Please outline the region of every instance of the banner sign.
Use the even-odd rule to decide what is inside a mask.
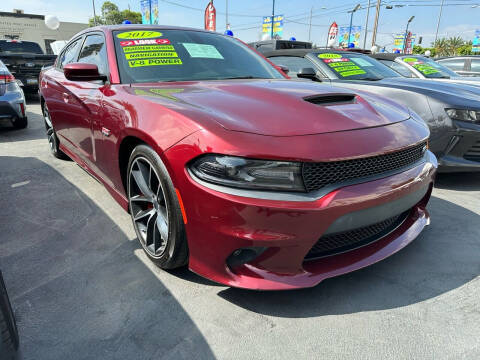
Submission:
[[[159,24],[159,19],[158,0],[141,0],[140,3],[141,6],[142,24]]]
[[[350,39],[348,39],[349,29],[348,25],[347,27],[340,27],[339,30],[339,46],[347,48],[349,43],[353,43],[355,48],[359,47],[360,38],[361,36],[362,26],[352,26],[351,28],[350,35]]]
[[[395,52],[397,51],[401,53],[403,52],[404,48],[405,33],[401,33],[403,34],[396,34],[394,40],[394,46],[392,51]],[[410,36],[409,42],[407,38],[407,47],[405,48],[406,51],[408,46],[411,52],[407,52],[405,53],[408,54],[412,54],[413,50],[413,46],[415,45],[416,35],[409,32]]]
[[[328,34],[327,46],[332,46],[337,42],[338,32],[338,26],[336,22],[333,22],[330,27],[328,33]]]
[[[207,6],[205,10],[205,30],[212,31],[216,31],[216,10],[213,4],[213,1],[210,1]]]
[[[480,30],[476,30],[475,32],[475,36],[472,42],[472,52],[480,52]]]
[[[277,36],[281,37],[283,34],[284,15],[275,15],[273,21],[273,37]],[[271,34],[272,26],[272,16],[264,16],[263,19],[262,29],[262,33],[267,34]]]

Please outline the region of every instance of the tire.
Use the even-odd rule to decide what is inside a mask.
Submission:
[[[173,184],[166,168],[159,156],[153,149],[146,145],[139,145],[132,151],[129,161],[127,175],[127,193],[132,221],[137,237],[144,251],[153,263],[163,269],[172,269],[184,266],[188,263],[188,247],[181,209]]]
[[[4,351],[8,354],[14,354],[18,351],[19,341],[18,332],[14,316],[3,279],[0,271],[0,338],[1,344],[0,349]],[[1,351],[0,355],[3,354]]]
[[[23,117],[25,118],[15,118],[12,122],[13,127],[17,129],[23,129],[27,127],[28,125],[28,121],[27,117]]]
[[[44,119],[44,123],[46,130],[47,139],[50,147],[50,150],[53,156],[59,159],[68,160],[68,156],[59,149],[59,140],[55,132],[50,116],[50,115],[47,107],[45,103],[42,108],[42,111]]]

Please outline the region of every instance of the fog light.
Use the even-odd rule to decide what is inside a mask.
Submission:
[[[250,262],[252,261],[262,254],[267,248],[265,247],[249,247],[247,248],[243,248],[235,250],[227,259],[227,265],[232,269]]]

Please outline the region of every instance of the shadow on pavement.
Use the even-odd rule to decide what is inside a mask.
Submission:
[[[9,285],[9,293],[16,313],[20,334],[20,341],[24,359],[191,359],[193,353],[198,360],[215,358],[204,338],[187,313],[161,282],[133,252],[140,247],[136,241],[130,240],[94,202],[48,165],[34,158],[8,157],[2,156],[0,160],[1,176],[0,181],[0,266]]]
[[[464,191],[480,191],[480,172],[475,173],[443,173],[437,174],[436,182],[435,183],[435,187],[441,189],[446,189]]]
[[[418,238],[403,250],[387,259],[370,267],[339,277],[326,280],[314,288],[284,292],[258,292],[229,288],[219,292],[218,295],[230,302],[253,312],[280,317],[295,318],[303,318],[317,316],[347,314],[369,311],[390,309],[406,306],[431,299],[464,285],[480,274],[479,262],[480,232],[480,216],[460,206],[433,196],[429,206],[432,222]]]
[[[12,126],[10,120],[2,119],[0,121],[0,143],[4,142],[17,141],[23,141],[41,139],[45,139],[45,145],[48,146],[44,124],[42,116],[31,111],[32,108],[28,106],[31,105],[27,102],[27,108],[28,126],[23,129],[17,129]]]

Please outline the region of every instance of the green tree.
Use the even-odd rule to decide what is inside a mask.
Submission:
[[[465,41],[460,37],[450,37],[447,41],[450,55],[457,55],[457,50],[465,44]]]
[[[142,22],[141,13],[137,12],[131,11],[127,9],[120,11],[117,5],[110,1],[106,1],[102,4],[101,11],[101,16],[97,15],[95,19],[97,25],[106,25],[121,24],[125,20],[129,20],[133,24],[138,24]],[[95,24],[94,18],[89,18],[89,26],[94,26]]]

